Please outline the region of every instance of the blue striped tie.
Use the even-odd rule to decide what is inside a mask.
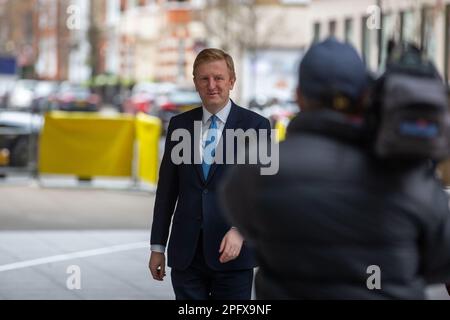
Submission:
[[[215,148],[217,144],[218,137],[217,116],[213,115],[212,114],[211,118],[211,123],[207,135],[207,139],[206,139],[203,151],[203,158],[202,167],[205,180],[207,180],[208,175],[215,156]],[[214,148],[210,147],[208,149],[209,144],[214,144]]]

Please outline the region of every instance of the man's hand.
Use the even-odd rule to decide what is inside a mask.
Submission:
[[[149,263],[149,268],[153,278],[154,279],[158,281],[163,281],[163,279],[166,275],[165,270],[165,254],[163,253],[156,252],[152,251]]]
[[[244,240],[240,233],[235,228],[231,228],[225,235],[221,243],[219,252],[221,253],[219,260],[222,263],[226,263],[235,259],[239,256]]]

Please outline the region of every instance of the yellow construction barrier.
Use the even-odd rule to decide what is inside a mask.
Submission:
[[[133,116],[123,116],[106,117],[98,114],[80,113],[54,112],[46,114],[45,123],[40,139],[39,166],[39,172],[46,174],[65,174],[88,178],[97,176],[118,177],[128,177],[132,175],[132,166],[135,130],[135,122]]]
[[[157,184],[158,175],[159,153],[158,154],[159,146],[159,141],[161,134],[162,124],[160,119],[142,113],[137,115],[136,120],[136,135],[138,150],[138,162],[137,169],[138,167],[137,175],[139,179],[153,184]]]
[[[281,142],[285,140],[286,136],[287,123],[285,121],[279,120],[278,120],[275,125],[276,133],[276,142]]]

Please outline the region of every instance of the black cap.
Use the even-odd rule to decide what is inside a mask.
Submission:
[[[324,41],[313,45],[308,51],[302,60],[299,72],[299,84],[301,92],[305,97],[333,104],[329,106],[338,109],[342,109],[358,100],[367,88],[369,77],[364,63],[357,52],[354,47],[347,43],[340,42],[334,38],[329,38]]]

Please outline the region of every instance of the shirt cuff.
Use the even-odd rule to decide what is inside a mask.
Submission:
[[[165,246],[163,245],[151,245],[151,251],[155,252],[164,253],[165,253]]]

